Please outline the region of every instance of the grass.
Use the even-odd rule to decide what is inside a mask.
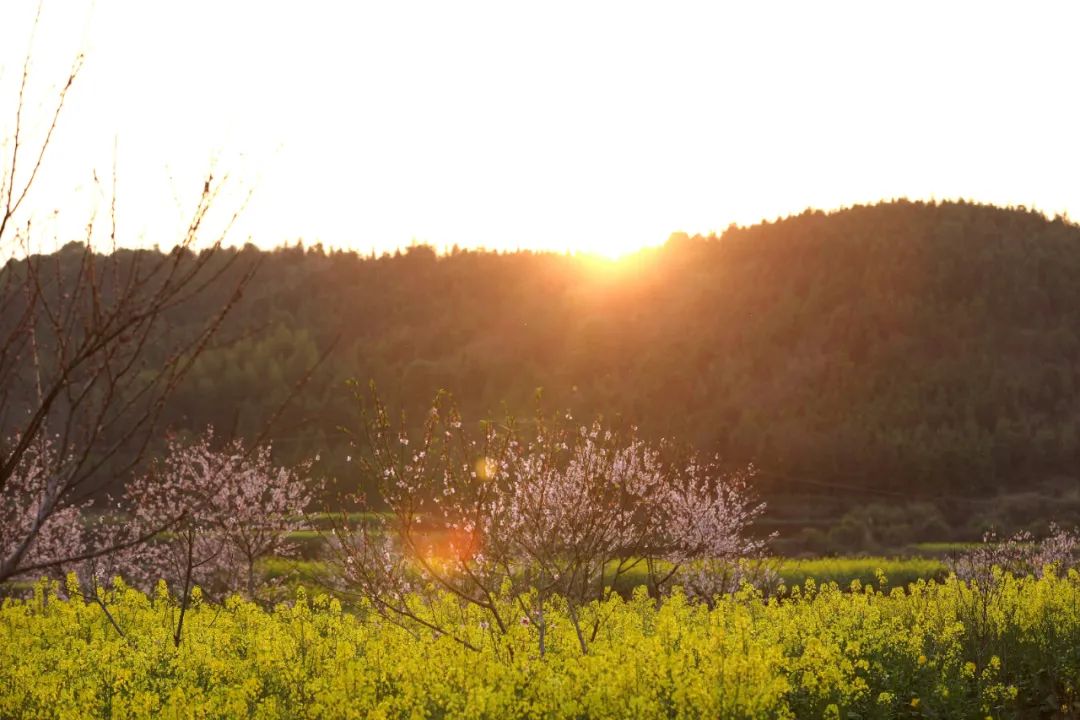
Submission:
[[[944,579],[947,573],[944,563],[937,559],[921,557],[901,558],[875,557],[836,557],[838,558],[784,559],[780,561],[779,573],[786,586],[804,585],[807,580],[812,578],[817,584],[835,582],[840,588],[848,588],[855,579],[864,585],[879,586],[879,573],[885,577],[885,588],[904,587],[920,579]]]
[[[260,563],[260,567],[271,579],[297,574],[312,577],[323,575],[329,570],[328,562],[317,560],[308,560],[278,557],[264,558]]]
[[[892,557],[870,556],[866,557],[827,557],[807,559],[773,558],[781,581],[788,588],[804,585],[809,578],[819,585],[834,582],[842,589],[848,589],[856,579],[863,585],[880,586],[879,575],[885,577],[884,589],[903,588],[921,579],[945,579],[948,570],[940,559],[921,557],[898,558]],[[621,594],[628,596],[637,585],[647,584],[647,571],[642,563],[624,575],[616,587]]]
[[[321,527],[329,527],[341,521],[342,517],[342,513],[318,512],[306,516],[310,521]],[[386,513],[366,511],[349,512],[345,516],[348,523],[353,524],[374,522],[380,518],[386,516]]]
[[[943,579],[948,572],[940,559],[922,557],[900,558],[876,557],[837,557],[807,559],[775,558],[780,579],[786,587],[803,586],[811,577],[818,585],[834,582],[842,589],[848,589],[855,579],[864,585],[879,586],[878,573],[883,573],[886,580],[884,589],[902,587],[921,579]],[[287,594],[294,595],[296,589],[302,587],[312,595],[327,591],[327,579],[332,570],[328,562],[308,557],[297,558],[271,557],[260,561],[259,567],[268,580],[280,582]],[[637,586],[647,584],[647,571],[644,563],[640,563],[621,578],[615,589],[625,597],[629,597]],[[29,590],[34,584],[29,581],[17,581],[6,584],[8,594]],[[318,538],[318,532],[302,530],[294,540]]]
[[[921,555],[938,556],[953,554],[967,551],[985,545],[983,542],[922,542],[910,546],[914,552]]]
[[[948,569],[940,559],[921,557],[898,558],[872,556],[801,559],[777,558],[777,569],[784,586],[804,585],[809,578],[819,585],[834,582],[842,589],[847,588],[857,579],[861,584],[879,586],[879,574],[885,577],[885,588],[904,587],[920,579],[944,579]],[[326,561],[275,557],[264,560],[261,567],[270,579],[289,578],[308,587],[317,587],[319,582],[331,569]],[[648,583],[646,566],[642,563],[623,575],[616,589],[621,593],[629,595],[635,587]]]

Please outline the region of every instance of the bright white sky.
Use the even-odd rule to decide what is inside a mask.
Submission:
[[[704,232],[799,212],[892,198],[964,198],[1080,215],[1079,3],[883,2],[600,3],[596,2],[267,2],[98,0],[93,4],[47,0],[35,42],[30,113],[33,128],[40,130],[47,102],[77,49],[88,54],[30,205],[40,243],[76,236],[107,193],[115,149],[122,239],[127,243],[172,245],[211,164],[231,179],[218,210],[234,209],[249,189],[255,191],[230,239],[267,247],[293,240],[379,251],[416,242],[508,249],[524,247],[616,253],[664,241],[672,231]],[[0,6],[0,129],[11,136],[15,92],[37,2],[2,0]],[[105,182],[104,193],[91,182],[95,170]]]

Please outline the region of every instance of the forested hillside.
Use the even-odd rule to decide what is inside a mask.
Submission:
[[[211,349],[202,354],[173,405],[173,427],[196,429],[207,424],[248,437],[258,432],[327,347],[334,348],[271,428],[282,459],[319,456],[316,469],[360,489],[342,427],[355,426],[359,406],[345,380],[375,381],[384,397],[416,419],[439,387],[453,392],[467,419],[532,415],[537,388],[543,388],[543,407],[637,424],[647,436],[676,438],[738,465],[752,460],[760,470],[759,489],[782,514],[811,495],[825,516],[871,502],[926,501],[941,509],[946,526],[965,513],[964,502],[1037,488],[1071,502],[1080,448],[1080,227],[1033,212],[969,204],[897,202],[830,213],[815,212],[707,237],[674,236],[664,247],[613,263],[551,254],[456,251],[441,257],[423,246],[380,258],[294,247],[263,254],[251,247],[238,251],[244,261],[262,259],[258,273]],[[209,290],[207,308],[222,299]]]

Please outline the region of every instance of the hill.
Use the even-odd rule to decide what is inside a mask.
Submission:
[[[880,506],[848,516],[855,535],[873,533],[873,517],[903,505],[923,518],[903,520],[909,536],[971,535],[980,523],[1023,525],[1032,520],[1014,503],[986,504],[1007,492],[1042,512],[1048,502],[1065,517],[1080,516],[1076,476],[1080,451],[1080,227],[1030,211],[961,203],[897,202],[812,213],[705,237],[674,236],[666,245],[614,264],[563,255],[456,251],[440,256],[424,245],[381,258],[295,247],[263,253],[251,247],[235,251],[261,257],[261,268],[215,347],[201,357],[174,405],[173,426],[195,428],[209,423],[250,436],[286,400],[294,383],[336,337],[333,351],[274,426],[277,452],[287,458],[320,455],[319,469],[351,485],[364,486],[351,472],[342,428],[356,425],[358,408],[345,379],[374,380],[391,403],[417,418],[438,388],[452,391],[468,419],[532,413],[536,388],[544,388],[544,406],[638,425],[648,437],[671,436],[737,464],[753,461],[760,469],[760,486],[780,526],[832,525],[843,513],[875,503]]]

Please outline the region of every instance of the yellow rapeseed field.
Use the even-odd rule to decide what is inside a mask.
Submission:
[[[534,622],[522,615],[503,633],[494,632],[483,616],[445,596],[438,612],[479,650],[468,649],[451,637],[416,624],[404,628],[390,623],[365,606],[300,592],[294,601],[269,610],[235,597],[219,605],[198,601],[188,614],[180,647],[173,644],[177,607],[163,587],[151,598],[118,582],[98,595],[103,604],[82,600],[74,588],[41,581],[28,599],[6,600],[0,609],[0,718],[653,718],[944,718],[1075,717],[1080,710],[1080,577],[1072,570],[1066,577],[1018,578],[1000,575],[990,588],[980,588],[955,580],[915,583],[906,590],[883,591],[884,583],[867,586],[803,585],[789,590],[783,599],[765,598],[749,589],[706,605],[675,595],[658,602],[643,591],[587,608],[603,620],[587,655],[582,655],[558,600],[547,610],[547,653],[538,655]],[[501,599],[512,613],[513,598]]]

